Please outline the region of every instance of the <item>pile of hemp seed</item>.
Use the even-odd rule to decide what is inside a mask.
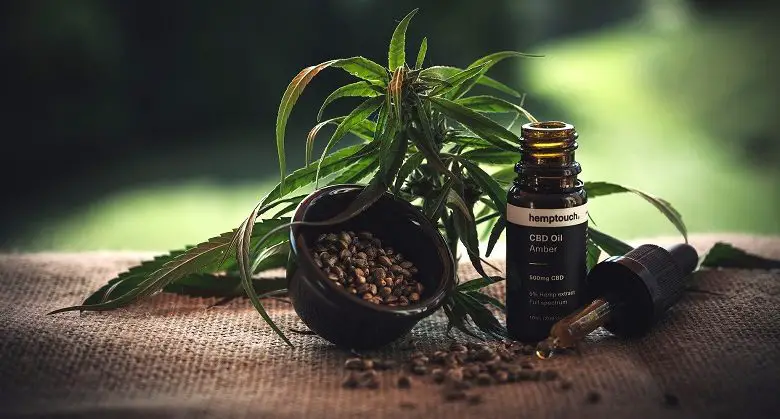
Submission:
[[[559,381],[560,390],[569,390],[572,386],[571,381],[561,380],[557,371],[552,369],[536,370],[531,360],[535,350],[534,346],[514,342],[491,345],[476,343],[463,344],[454,342],[447,350],[440,350],[429,353],[414,351],[405,362],[398,366],[394,360],[387,360],[357,357],[348,359],[344,366],[347,373],[342,383],[342,387],[354,389],[359,388],[377,389],[380,385],[380,371],[401,369],[396,382],[397,387],[401,389],[409,389],[420,383],[432,382],[442,387],[442,396],[445,401],[465,401],[471,404],[478,404],[482,402],[481,395],[471,390],[480,387],[530,381]]]
[[[338,233],[320,234],[312,248],[314,262],[332,282],[351,294],[366,301],[391,307],[406,306],[420,302],[424,287],[414,276],[419,271],[412,262],[405,259],[403,255],[389,246],[384,246],[381,240],[369,232],[342,231]]]

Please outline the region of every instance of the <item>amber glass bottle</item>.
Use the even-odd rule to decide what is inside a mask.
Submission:
[[[506,257],[507,261],[506,284],[507,327],[511,337],[524,342],[535,342],[547,337],[553,324],[580,307],[586,302],[585,288],[586,266],[587,198],[582,182],[577,177],[582,168],[574,159],[578,136],[573,125],[555,121],[524,124],[521,133],[521,157],[515,168],[517,177],[508,193]]]

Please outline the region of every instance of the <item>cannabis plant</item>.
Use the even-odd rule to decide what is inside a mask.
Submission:
[[[361,56],[331,60],[306,68],[294,77],[282,96],[276,122],[276,139],[281,180],[257,205],[238,228],[192,247],[155,258],[117,276],[78,306],[58,310],[108,310],[124,306],[161,290],[191,294],[231,298],[245,294],[266,322],[286,343],[291,343],[265,311],[261,299],[284,293],[285,280],[254,279],[259,272],[285,266],[289,252],[289,215],[311,190],[325,185],[358,183],[366,185],[354,203],[337,217],[319,224],[335,224],[356,215],[389,191],[418,206],[441,231],[454,255],[461,247],[478,274],[478,278],[460,278],[456,290],[443,307],[451,327],[473,336],[503,337],[506,332],[494,314],[504,310],[504,303],[482,291],[485,286],[501,281],[502,277],[489,275],[479,248],[480,237],[486,238],[488,256],[505,228],[506,191],[515,175],[511,167],[519,158],[519,137],[511,130],[518,120],[537,121],[522,106],[522,94],[486,75],[493,66],[506,59],[533,57],[513,50],[495,53],[478,59],[465,68],[442,66],[424,66],[428,41],[423,38],[414,62],[407,61],[405,35],[416,9],[401,20],[391,37],[386,67]],[[286,126],[294,105],[310,81],[326,68],[339,68],[358,79],[335,90],[324,100],[306,140],[305,166],[287,174],[285,147]],[[591,199],[614,193],[632,192],[645,199],[661,211],[685,237],[686,229],[679,214],[666,201],[633,189],[605,182],[591,182],[584,185]],[[589,267],[595,264],[602,252],[615,256],[631,250],[630,245],[589,226],[587,249]],[[345,97],[362,98],[359,104],[346,115],[323,119],[330,104]],[[335,127],[319,157],[313,157],[314,143],[325,126]],[[339,144],[349,133],[362,140],[357,144],[339,148]],[[470,94],[476,88],[493,94]]]

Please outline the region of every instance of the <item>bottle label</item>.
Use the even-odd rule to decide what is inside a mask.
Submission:
[[[539,335],[543,338],[553,324],[578,308],[584,300],[586,267],[587,204],[569,208],[549,209],[525,208],[508,204],[507,209],[507,326],[511,329],[520,330],[524,336]]]

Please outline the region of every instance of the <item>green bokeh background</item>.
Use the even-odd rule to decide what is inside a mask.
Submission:
[[[575,124],[580,134],[578,158],[584,168],[582,179],[610,181],[646,190],[671,202],[682,214],[691,232],[742,232],[780,235],[780,145],[777,138],[780,97],[775,72],[778,67],[772,14],[761,8],[734,11],[706,2],[665,1],[649,2],[594,2],[606,12],[579,13],[577,2],[498,2],[454,2],[448,12],[444,2],[402,2],[390,6],[366,0],[322,2],[318,10],[330,13],[324,17],[303,7],[302,17],[287,19],[278,39],[237,38],[251,45],[241,49],[267,58],[261,65],[248,65],[265,83],[246,84],[244,95],[221,91],[219,87],[198,86],[196,82],[231,77],[231,68],[208,71],[181,67],[179,89],[189,89],[192,98],[219,106],[226,117],[208,115],[215,123],[199,131],[197,112],[159,120],[165,128],[189,125],[186,129],[150,129],[158,139],[102,164],[90,166],[33,199],[36,204],[13,213],[16,228],[6,236],[5,249],[74,251],[103,249],[162,250],[195,243],[237,226],[254,204],[277,180],[273,135],[276,104],[287,82],[300,68],[335,56],[366,55],[380,62],[394,23],[418,3],[422,10],[408,31],[409,51],[415,50],[423,35],[429,37],[429,57],[437,63],[463,66],[482,55],[504,48],[545,54],[545,58],[503,62],[494,76],[528,93],[527,108],[540,119],[564,120]],[[593,199],[591,213],[601,229],[625,239],[674,234],[674,229],[653,207],[636,197],[626,195]],[[314,122],[318,101],[347,79],[332,73],[314,81],[294,113],[287,139],[293,168],[302,164],[302,138]],[[99,55],[111,53],[110,35],[121,30],[106,21],[91,28],[99,33],[90,38],[107,44]],[[309,23],[329,17],[338,20],[327,27],[335,41],[313,30]],[[221,42],[219,38],[204,39],[192,31],[179,34],[179,43]],[[231,32],[231,19],[214,19],[211,35]],[[577,29],[563,34],[556,27],[579,21]],[[110,120],[123,121],[122,106],[116,106]],[[89,17],[62,30],[83,30]],[[258,16],[258,24],[272,24],[272,16]],[[228,110],[232,93],[243,98]],[[101,6],[84,1],[84,13]],[[74,126],[69,137],[79,139],[79,126]],[[182,93],[166,91],[154,100]],[[355,40],[355,34],[365,33],[365,39]],[[188,80],[188,71],[201,75]],[[111,136],[111,123],[102,135]],[[241,5],[229,9],[240,14]]]

